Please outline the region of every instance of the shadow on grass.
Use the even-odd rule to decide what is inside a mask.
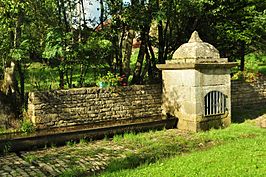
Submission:
[[[108,172],[112,172],[119,171],[123,169],[131,169],[135,168],[144,164],[149,164],[154,163],[160,159],[163,159],[171,157],[179,154],[182,152],[183,152],[180,146],[176,145],[176,147],[171,147],[159,149],[157,151],[153,149],[153,150],[150,149],[146,151],[143,151],[139,153],[135,154],[136,153],[128,154],[125,158],[113,159],[109,164],[107,167],[106,171]],[[101,173],[97,174],[95,175],[100,175]]]
[[[232,110],[232,122],[235,123],[242,123],[246,120],[252,120],[257,118],[263,115],[264,114],[266,114],[266,104],[265,106],[258,108],[260,107],[256,108],[252,107],[253,108],[249,107],[243,107],[242,109],[238,109]]]
[[[124,158],[120,158],[114,159],[109,163],[106,169],[103,173],[101,172],[94,174],[96,176],[104,174],[103,176],[105,176],[105,174],[116,172],[125,169],[132,169],[140,166],[146,164],[151,164],[163,159],[164,159],[185,153],[200,149],[199,144],[202,144],[203,146],[207,145],[208,141],[204,139],[196,138],[191,138],[194,140],[181,138],[175,139],[170,140],[172,141],[164,142],[163,140],[159,140],[159,139],[155,142],[151,142],[147,141],[145,147],[140,148],[137,152],[132,152],[126,153]]]

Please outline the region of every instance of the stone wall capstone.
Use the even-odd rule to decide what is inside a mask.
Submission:
[[[94,87],[92,88],[85,88],[65,90],[59,90],[48,92],[33,92],[29,93],[28,115],[37,128],[53,128],[76,125],[91,124],[102,122],[119,122],[125,120],[132,120],[140,118],[149,118],[161,116],[162,93],[160,85],[137,85],[135,86],[117,87],[103,88],[103,89]]]

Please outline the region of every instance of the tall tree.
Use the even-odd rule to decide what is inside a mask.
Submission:
[[[265,38],[266,30],[265,22],[266,14],[265,12],[266,4],[264,1],[252,0],[242,0],[224,1],[220,0],[213,3],[207,0],[204,6],[206,12],[207,10],[206,20],[209,20],[210,29],[209,30],[212,35],[217,37],[213,40],[217,44],[217,48],[221,50],[220,51],[224,57],[228,57],[232,60],[240,59],[240,70],[244,71],[244,62],[245,64],[244,56],[249,53],[255,51],[265,51]]]

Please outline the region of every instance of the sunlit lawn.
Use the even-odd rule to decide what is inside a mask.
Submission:
[[[195,149],[195,147],[191,147],[190,153],[186,152],[172,157],[164,159],[165,158],[160,159],[155,163],[145,163],[136,168],[122,169],[117,164],[117,169],[113,168],[101,175],[104,176],[137,176],[141,177],[146,176],[158,176],[162,177],[181,176],[266,176],[266,129],[259,128],[249,123],[243,123],[241,124],[234,124],[229,128],[221,130],[213,130],[196,135],[194,135],[206,140],[208,139],[213,145],[205,149]]]

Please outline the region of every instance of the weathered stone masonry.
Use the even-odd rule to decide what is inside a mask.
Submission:
[[[48,92],[35,92],[29,94],[29,108],[28,112],[32,120],[39,128],[57,127],[104,122],[115,121],[120,122],[124,120],[132,120],[140,118],[149,119],[153,117],[161,116],[162,93],[160,85],[149,85],[147,86],[132,86],[112,88],[103,89],[97,88],[85,88],[68,90],[64,90]],[[262,78],[254,82],[232,81],[231,86],[232,110],[240,109],[244,107],[248,107],[252,108],[257,107],[266,107],[266,78]]]
[[[265,76],[251,82],[239,81],[232,81],[231,85],[232,99],[232,109],[237,110],[235,109],[252,108],[266,108],[266,78]]]
[[[178,123],[178,128],[180,129],[193,131],[195,132],[205,130],[212,128],[226,127],[230,125],[231,121],[231,91],[230,68],[237,66],[237,62],[228,62],[228,58],[221,58],[218,50],[210,44],[202,41],[196,31],[194,31],[191,36],[188,42],[181,45],[175,52],[171,60],[166,60],[166,64],[157,64],[156,67],[162,70],[163,90],[163,114],[169,114],[179,118]]]
[[[158,85],[150,85],[148,86],[133,86],[99,89],[101,88],[86,88],[66,90],[60,90],[48,92],[35,92],[29,93],[29,98],[28,113],[33,123],[39,128],[47,128],[68,126],[85,124],[89,124],[109,122],[120,122],[124,120],[132,120],[142,118],[150,119],[149,118],[161,116],[161,87]]]

